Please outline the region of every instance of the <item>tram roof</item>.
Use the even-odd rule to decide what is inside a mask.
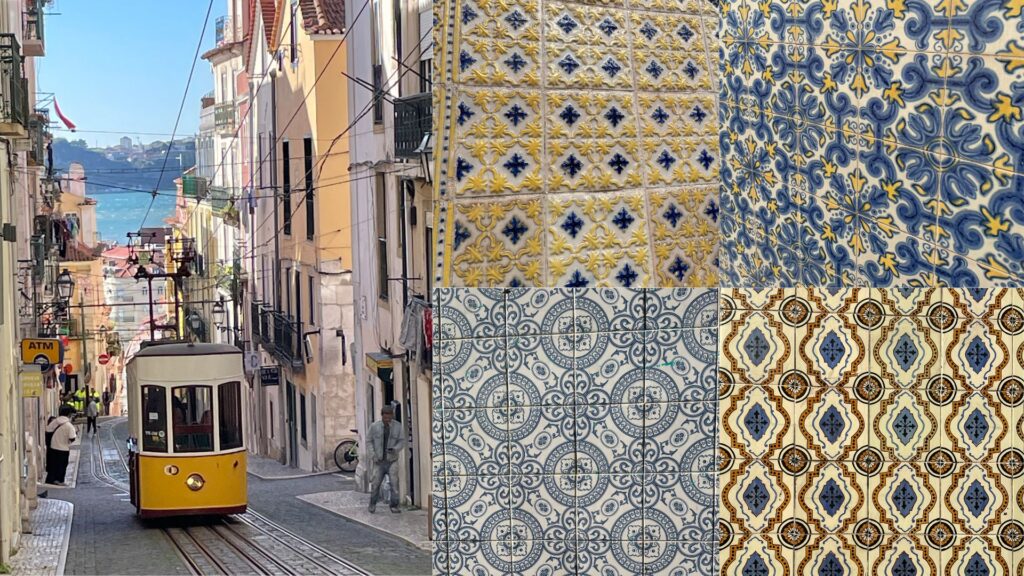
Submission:
[[[169,344],[149,346],[141,350],[134,355],[135,358],[144,357],[179,356],[216,355],[231,354],[241,354],[241,350],[233,345],[214,343],[197,343],[193,344],[178,343],[174,344]]]

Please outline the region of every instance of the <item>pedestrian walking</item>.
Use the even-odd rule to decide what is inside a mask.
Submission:
[[[91,430],[94,436],[96,434],[97,424],[97,419],[99,411],[99,406],[98,399],[94,396],[90,396],[88,404],[86,408],[87,426],[87,433]]]
[[[374,422],[369,428],[369,455],[373,468],[369,512],[374,513],[385,475],[390,479],[390,510],[394,513],[400,513],[398,496],[399,490],[398,463],[404,440],[402,427],[401,423],[394,420],[394,409],[390,406],[384,406],[381,411],[381,420]]]
[[[111,400],[110,395],[111,397],[110,391],[104,390],[102,395],[103,413],[104,415],[109,416],[110,414],[110,408],[109,408]]]
[[[59,410],[59,416],[48,424],[46,430],[49,441],[47,449],[46,483],[63,487],[68,464],[71,444],[77,439],[76,430],[69,417],[75,411],[69,406],[62,406]]]

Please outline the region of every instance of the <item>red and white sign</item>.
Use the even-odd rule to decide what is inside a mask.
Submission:
[[[64,373],[67,374],[71,374],[73,371],[73,365],[71,364],[64,364],[63,369]]]
[[[100,354],[97,359],[98,363],[101,365],[107,365],[111,357],[107,354]]]

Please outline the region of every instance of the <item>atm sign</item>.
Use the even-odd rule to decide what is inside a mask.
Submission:
[[[45,367],[61,363],[63,356],[63,349],[59,339],[23,339],[21,344],[22,356],[22,362],[26,364],[37,364]]]

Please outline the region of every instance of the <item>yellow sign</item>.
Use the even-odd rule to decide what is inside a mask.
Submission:
[[[22,362],[26,364],[35,364],[43,366],[49,366],[59,364],[62,360],[62,346],[60,340],[56,339],[23,339],[21,343],[22,358]]]
[[[43,373],[38,370],[24,371],[20,375],[20,379],[23,398],[37,398],[42,396],[43,388]]]

